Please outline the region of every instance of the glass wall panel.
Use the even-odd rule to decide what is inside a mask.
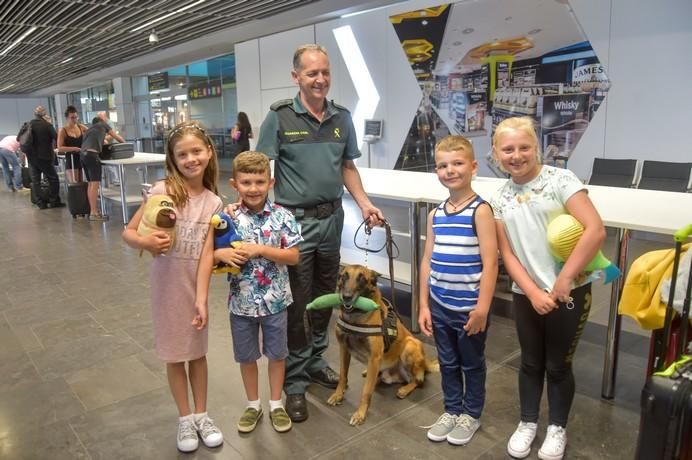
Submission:
[[[138,137],[142,139],[146,151],[163,151],[163,143],[169,131],[178,123],[191,120],[196,120],[203,124],[216,144],[220,155],[232,155],[232,145],[229,136],[230,131],[236,120],[237,112],[237,101],[235,79],[235,55],[226,55],[133,78],[133,87],[136,110]]]

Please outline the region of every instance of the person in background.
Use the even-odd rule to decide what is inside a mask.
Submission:
[[[175,241],[165,231],[156,231],[147,235],[138,235],[137,230],[144,211],[144,204],[140,207],[121,235],[130,247],[149,251],[154,256],[150,272],[152,318],[156,354],[166,365],[169,386],[179,412],[177,442],[177,448],[182,452],[191,452],[198,448],[200,438],[207,447],[217,447],[223,443],[223,436],[207,413],[207,396],[208,368],[206,356],[208,349],[208,292],[214,259],[212,215],[221,210],[222,203],[218,195],[218,161],[213,142],[198,123],[184,123],[178,125],[171,131],[166,148],[166,179],[155,183],[147,195],[165,194],[170,196],[176,208]],[[194,413],[190,407],[189,390],[193,395]]]
[[[80,123],[77,109],[71,105],[67,107],[64,114],[66,122],[64,127],[58,131],[57,146],[59,152],[65,154],[66,167],[65,174],[68,183],[76,183],[82,181],[81,171],[82,171],[80,156],[81,147],[84,134],[87,130],[86,126]]]
[[[55,155],[54,150],[57,134],[44,107],[39,105],[34,110],[34,117],[30,122],[32,137],[32,143],[26,154],[30,170],[32,194],[35,198],[39,209],[64,207],[66,205],[60,200],[59,191],[60,187],[58,175],[55,166]],[[41,197],[40,189],[41,185],[41,175],[45,176],[49,186],[48,198],[45,202],[45,197]]]
[[[13,192],[18,191],[24,191],[22,180],[21,167],[16,152],[19,152],[19,142],[16,136],[5,136],[0,142],[0,161],[2,165],[3,173],[7,187]]]
[[[284,208],[272,202],[267,196],[274,183],[268,158],[263,153],[247,151],[238,155],[233,162],[233,176],[230,184],[238,191],[241,203],[232,214],[239,235],[242,239],[242,246],[238,248],[216,248],[215,259],[240,268],[240,274],[229,277],[230,289],[228,298],[234,357],[239,364],[248,403],[237,425],[239,431],[245,433],[253,431],[262,416],[259,394],[257,360],[261,357],[260,350],[267,357],[270,392],[269,406],[271,423],[276,431],[285,432],[291,430],[292,422],[285,410],[281,399],[285,370],[285,360],[288,354],[287,339],[287,308],[292,302],[287,266],[297,264],[300,256],[298,246],[302,239],[298,225],[293,215]]]
[[[240,153],[251,150],[250,149],[249,139],[253,137],[251,124],[245,112],[238,112],[237,121],[231,131],[231,136],[237,146],[236,152]]]
[[[512,304],[521,352],[521,364],[519,375],[520,423],[507,444],[507,452],[514,458],[527,458],[536,435],[544,383],[547,379],[547,395],[549,410],[548,425],[544,440],[538,452],[538,458],[544,460],[561,460],[567,444],[566,426],[575,391],[572,361],[592,303],[591,280],[584,272],[584,268],[600,248],[606,236],[602,221],[588,196],[585,186],[571,171],[542,164],[538,140],[533,119],[526,117],[507,118],[499,123],[493,136],[493,153],[501,168],[511,176],[490,201],[495,215],[499,248],[503,261],[512,280],[513,299]],[[584,232],[564,265],[558,266],[549,249],[546,230],[552,219],[568,212],[584,226]]]
[[[90,213],[89,220],[94,221],[105,221],[109,217],[101,214],[98,209],[98,191],[102,176],[102,166],[99,157],[105,141],[106,135],[110,135],[121,143],[126,141],[110,127],[105,112],[99,112],[97,117],[92,120],[92,124],[84,134],[80,151],[80,158],[88,182],[87,195],[90,207]]]
[[[496,228],[491,207],[472,189],[472,180],[478,168],[471,143],[463,136],[447,136],[435,146],[435,167],[439,182],[449,190],[449,197],[428,215],[428,234],[420,269],[420,307],[418,321],[423,334],[434,337],[439,360],[445,411],[429,429],[427,436],[432,442],[446,441],[455,445],[466,445],[480,427],[480,418],[484,407],[486,374],[485,347],[488,325],[488,317],[498,273]]]
[[[383,224],[384,218],[381,211],[372,204],[364,190],[359,173],[353,160],[361,156],[357,143],[356,134],[349,111],[327,99],[331,79],[329,58],[325,49],[315,43],[299,47],[294,54],[291,76],[300,89],[295,98],[273,103],[262,125],[256,149],[275,161],[275,197],[277,202],[292,212],[300,224],[304,240],[300,245],[300,260],[297,266],[288,267],[293,301],[288,310],[288,336],[289,356],[286,363],[286,379],[284,385],[287,412],[295,423],[308,419],[305,391],[311,381],[334,389],[340,377],[322,357],[328,346],[328,326],[332,313],[329,308],[310,312],[311,331],[307,332],[304,318],[307,303],[321,295],[334,292],[339,269],[341,238],[344,216],[341,200],[345,186],[370,226]]]

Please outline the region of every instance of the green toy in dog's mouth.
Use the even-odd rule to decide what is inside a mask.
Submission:
[[[335,308],[344,305],[351,308],[355,308],[367,312],[373,311],[378,308],[378,304],[371,299],[363,296],[358,296],[355,300],[348,303],[343,300],[340,294],[335,293],[320,296],[315,299],[306,306],[307,310],[312,310],[328,308]]]

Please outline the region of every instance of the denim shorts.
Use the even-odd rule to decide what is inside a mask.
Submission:
[[[80,153],[80,157],[81,163],[85,171],[86,178],[90,182],[100,182],[102,177],[102,166],[97,152],[90,152],[92,151],[84,152],[84,151]]]
[[[242,363],[249,363],[257,361],[261,357],[259,345],[260,329],[262,333],[262,352],[268,359],[277,361],[284,360],[288,356],[287,335],[287,310],[285,309],[279,313],[261,317],[252,317],[230,314],[230,320],[235,362]]]

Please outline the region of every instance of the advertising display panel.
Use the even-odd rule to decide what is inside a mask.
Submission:
[[[419,107],[394,169],[432,171],[434,166],[433,145],[448,134],[462,135],[472,140],[478,160],[485,157],[489,170],[501,175],[490,152],[491,137],[497,124],[508,117],[527,116],[535,120],[545,163],[565,167],[574,149],[606,95],[610,85],[605,69],[574,17],[569,5],[564,2],[486,0],[482,2],[464,2],[450,3],[391,16],[390,20],[399,38],[421,90]]]

